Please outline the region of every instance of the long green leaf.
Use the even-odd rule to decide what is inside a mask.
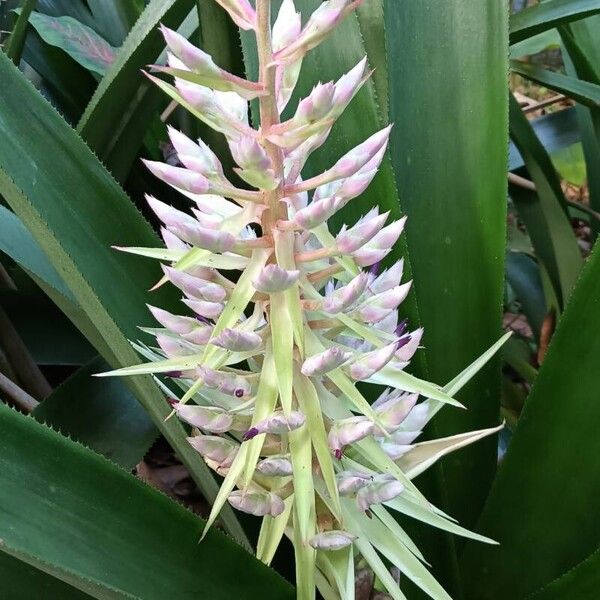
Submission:
[[[203,523],[190,512],[99,456],[31,419],[3,406],[0,410],[0,427],[3,432],[3,442],[0,451],[0,549],[98,598],[195,599],[201,596],[217,599],[260,597],[276,599],[292,598],[292,589],[283,579],[262,565],[221,533],[213,530],[202,543],[197,543]]]
[[[467,598],[482,600],[502,598],[520,599],[542,587],[572,568],[597,549],[600,536],[600,523],[597,518],[597,497],[600,486],[600,466],[597,457],[600,452],[600,437],[596,434],[600,411],[597,398],[600,381],[597,359],[600,348],[600,256],[597,246],[586,265],[554,335],[495,482],[482,517],[480,531],[498,541],[501,545],[492,550],[486,547],[468,545],[464,559],[464,575],[469,584]]]
[[[515,61],[511,61],[511,70],[527,78],[548,88],[563,94],[577,101],[586,106],[596,108],[600,107],[600,85],[592,83],[535,66]]]
[[[137,258],[117,253],[110,247],[115,244],[157,246],[157,237],[95,156],[4,55],[0,55],[0,134],[4,142],[0,147],[0,192],[30,230],[106,343],[98,348],[113,367],[126,366],[139,361],[128,340],[138,338],[137,325],[152,325],[145,304],[148,298],[146,293],[158,276],[158,267]],[[128,382],[136,396],[183,461],[209,500],[215,497],[218,487],[200,456],[188,444],[183,426],[175,419],[165,420],[171,411],[162,393],[150,377],[135,377]],[[228,507],[221,515],[227,527],[241,541],[244,535],[232,511]],[[163,307],[174,300],[164,288],[158,293],[157,302]]]
[[[0,579],[2,583],[2,590],[5,600],[51,600],[89,600],[91,596],[21,561],[5,553],[0,553]]]
[[[510,22],[510,40],[511,44],[518,42],[562,24],[582,19],[588,16],[600,13],[600,0],[550,0],[522,10],[512,15]]]
[[[560,303],[564,307],[581,268],[582,258],[566,210],[566,204],[558,176],[546,151],[536,136],[516,100],[510,95],[510,128],[511,136],[523,159],[536,188],[536,192],[515,186],[510,189],[511,196],[528,231],[538,258],[546,269]]]
[[[24,0],[20,13],[14,26],[11,34],[5,46],[4,50],[9,58],[18,66],[20,62],[26,38],[29,16],[35,8],[37,0]]]
[[[93,377],[96,373],[104,371],[108,366],[104,360],[97,358],[80,369],[63,383],[32,412],[33,416],[38,420],[52,426],[63,434],[87,446],[128,470],[132,469],[144,456],[159,433],[146,412],[125,386],[123,381],[115,378],[100,379]]]
[[[385,9],[390,91],[390,120],[395,123],[391,138],[391,151],[399,191],[408,215],[407,232],[419,311],[425,331],[424,342],[430,378],[436,382],[449,380],[499,338],[503,285],[506,195],[507,110],[505,93],[507,65],[507,14],[504,6],[494,0],[466,0],[440,3],[432,0],[386,0]],[[430,498],[470,527],[479,513],[495,471],[496,451],[493,437],[442,462],[449,505],[439,497]],[[479,374],[457,398],[467,407],[466,411],[448,409],[436,419],[436,435],[445,436],[498,424],[499,364],[496,359]],[[472,31],[485,31],[487,35],[472,35]]]
[[[100,83],[77,126],[77,130],[90,146],[105,163],[118,180],[124,180],[135,157],[148,126],[148,122],[159,106],[163,97],[158,89],[140,73],[140,69],[157,60],[164,48],[164,42],[157,28],[160,23],[176,30],[194,5],[193,0],[153,0],[146,8],[127,37],[115,60]]]

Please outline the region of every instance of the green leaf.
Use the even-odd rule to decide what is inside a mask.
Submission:
[[[159,245],[157,237],[121,189],[85,144],[36,91],[4,55],[0,55],[0,134],[5,143],[0,145],[0,192],[30,230],[65,282],[97,332],[102,335],[103,345],[92,339],[106,360],[115,368],[137,363],[139,358],[128,342],[140,336],[137,326],[153,325],[145,304],[149,299],[146,292],[159,276],[159,267],[134,257],[116,253],[110,246],[116,244]],[[218,487],[205,463],[187,442],[184,428],[176,419],[164,420],[171,413],[163,394],[150,377],[137,377],[127,381],[131,389],[187,467],[209,501],[215,497]],[[221,514],[227,529],[241,541],[246,538],[229,506]],[[173,290],[164,288],[153,294],[153,301],[165,307],[175,307]]]
[[[571,569],[599,547],[600,525],[596,516],[597,494],[600,484],[600,465],[597,459],[600,449],[597,427],[600,411],[597,397],[600,380],[597,358],[600,347],[600,256],[597,246],[584,267],[580,279],[560,320],[489,497],[480,524],[480,532],[497,540],[501,545],[493,550],[478,545],[466,547],[463,573],[468,583],[467,598],[482,600],[502,598],[523,598]]]
[[[513,44],[562,24],[582,19],[588,16],[600,13],[600,0],[549,0],[525,9],[512,15],[510,21],[510,43]]]
[[[197,543],[203,522],[184,508],[87,449],[5,406],[0,406],[0,421],[4,439],[0,451],[0,549],[98,598],[191,599],[203,595],[208,598],[263,597],[277,599],[292,598],[292,589],[284,580],[261,564],[221,533],[213,530],[202,543]]]
[[[597,108],[600,106],[600,86],[592,83],[535,66],[515,61],[511,61],[511,70],[537,83],[567,96],[577,101],[586,106]]]
[[[511,136],[523,159],[536,188],[536,192],[521,187],[511,186],[510,194],[526,227],[531,239],[537,256],[546,269],[559,302],[564,307],[581,268],[582,260],[575,236],[566,211],[566,204],[558,176],[546,151],[536,136],[516,100],[510,95],[510,130]]]
[[[38,600],[88,600],[92,597],[80,591],[64,582],[49,575],[5,553],[0,553],[0,579],[5,600],[30,600],[34,598]]]
[[[515,59],[536,54],[551,49],[558,49],[560,46],[560,38],[557,31],[553,29],[533,36],[510,46],[510,58]]]
[[[127,35],[141,13],[144,6],[144,0],[128,0],[126,3],[121,0],[86,0],[94,20],[95,26],[101,35],[111,44],[116,47],[121,46]]]
[[[386,0],[385,11],[390,93],[390,120],[395,123],[391,136],[391,154],[399,190],[408,218],[406,232],[412,263],[419,314],[425,330],[423,341],[429,374],[418,374],[437,383],[448,381],[496,341],[500,333],[503,290],[506,200],[507,108],[506,104],[507,42],[506,6],[493,0],[438,2],[431,0]],[[493,437],[442,462],[447,506],[437,490],[431,490],[426,496],[470,528],[482,507],[495,471],[496,449]],[[457,397],[468,410],[447,409],[436,418],[431,437],[441,437],[497,425],[499,405],[499,360],[487,365]],[[435,564],[434,550],[423,552]],[[451,561],[445,558],[439,560],[449,569]],[[472,35],[476,30],[487,34]],[[439,553],[439,542],[433,543]]]
[[[140,73],[140,69],[157,60],[164,49],[164,41],[157,28],[160,23],[177,30],[194,5],[193,0],[153,0],[146,8],[127,37],[117,56],[98,86],[77,126],[77,130],[117,179],[122,181],[127,175],[147,129],[150,118],[157,110],[164,98],[160,91]]]
[[[127,388],[122,380],[96,378],[92,375],[106,370],[108,366],[104,360],[97,358],[81,368],[54,390],[32,413],[36,419],[53,427],[62,433],[83,444],[128,470],[132,469],[144,456],[159,434],[146,412]]]
[[[4,48],[4,50],[9,58],[18,66],[20,62],[26,38],[29,17],[36,6],[38,0],[24,0],[20,13],[14,26],[11,34]]]
[[[591,600],[596,597],[598,589],[600,585],[600,550],[597,550],[585,560],[572,569],[537,592],[529,596],[527,600],[561,600],[565,598],[569,598],[569,600]]]
[[[89,70],[102,75],[114,60],[116,55],[116,50],[94,31],[71,17],[52,17],[36,12],[32,12],[29,18],[30,22],[45,42],[63,50],[77,62]]]

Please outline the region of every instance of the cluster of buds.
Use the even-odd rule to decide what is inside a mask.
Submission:
[[[385,558],[435,598],[448,598],[423,565],[423,557],[392,516],[394,510],[457,534],[484,539],[459,527],[425,499],[411,480],[443,455],[497,430],[492,429],[429,442],[415,442],[427,422],[445,404],[460,406],[445,390],[410,375],[404,370],[421,343],[422,329],[410,330],[406,321],[399,321],[398,308],[410,291],[410,282],[403,283],[403,261],[379,268],[404,230],[405,218],[390,222],[390,215],[367,205],[363,217],[333,235],[327,221],[349,202],[357,202],[375,175],[385,155],[391,127],[379,130],[320,174],[304,180],[301,172],[311,153],[325,142],[334,123],[369,77],[366,58],[335,82],[318,83],[287,121],[279,118],[297,82],[304,54],[319,45],[362,0],[327,0],[303,23],[291,0],[284,0],[271,28],[270,0],[217,0],[240,28],[256,33],[260,68],[258,82],[244,80],[219,68],[213,59],[175,31],[161,28],[168,47],[168,65],[159,69],[174,77],[174,85],[150,76],[177,101],[226,138],[238,168],[227,174],[209,146],[170,127],[169,136],[180,166],[147,161],[152,173],[192,201],[191,213],[179,211],[150,196],[147,202],[161,222],[165,249],[127,248],[123,250],[162,260],[164,277],[183,292],[184,315],[177,315],[151,306],[151,311],[161,327],[148,330],[156,338],[156,347],[136,346],[151,362],[111,373],[120,375],[150,373],[181,389],[181,397],[173,402],[173,412],[192,428],[189,442],[224,480],[206,526],[210,528],[224,503],[264,519],[256,555],[269,564],[282,536],[288,535],[294,544],[299,598],[314,598],[316,585],[325,597],[352,598],[354,555],[364,557],[394,598],[403,597],[385,567]],[[371,404],[355,383],[378,384],[385,391]],[[253,130],[248,120],[248,100],[258,99],[261,126]]]

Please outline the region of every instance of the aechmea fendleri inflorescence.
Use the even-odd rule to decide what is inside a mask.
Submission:
[[[392,564],[433,598],[449,598],[423,564],[425,559],[394,518],[395,511],[450,532],[483,541],[491,541],[463,529],[426,500],[411,480],[442,456],[494,432],[495,428],[415,444],[426,423],[446,404],[460,406],[451,396],[493,354],[494,347],[445,389],[409,375],[405,369],[421,342],[422,332],[399,320],[397,309],[409,293],[410,282],[402,282],[402,260],[382,270],[378,267],[401,235],[406,219],[390,221],[389,214],[366,206],[363,217],[333,234],[327,222],[349,202],[359,202],[385,155],[391,127],[377,131],[319,175],[303,180],[301,172],[310,154],[324,143],[337,119],[370,76],[366,58],[334,82],[318,83],[287,121],[279,119],[296,85],[304,55],[321,43],[362,0],[327,0],[303,24],[292,0],[284,0],[272,27],[270,0],[217,0],[240,28],[256,33],[260,80],[253,83],[222,70],[211,57],[172,29],[161,28],[168,47],[168,65],[158,69],[174,77],[174,86],[150,75],[172,98],[225,137],[236,165],[237,186],[208,146],[170,127],[169,134],[179,165],[147,161],[149,171],[191,200],[191,212],[182,212],[150,196],[146,200],[163,225],[164,249],[127,248],[123,250],[163,260],[164,277],[183,292],[184,316],[149,307],[161,327],[147,331],[155,336],[157,347],[134,345],[151,362],[113,372],[120,375],[148,373],[169,378],[183,393],[172,405],[177,416],[191,426],[190,443],[224,480],[206,526],[210,528],[225,503],[263,519],[257,550],[258,559],[270,563],[283,535],[290,537],[295,549],[298,598],[314,598],[317,586],[324,598],[354,598],[354,562],[359,555],[366,560],[393,598],[404,598],[385,564]],[[382,386],[383,392],[371,405],[356,385],[358,381]],[[248,117],[248,101],[258,99],[261,127],[251,128]]]

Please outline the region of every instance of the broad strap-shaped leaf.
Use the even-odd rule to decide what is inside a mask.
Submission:
[[[506,107],[507,33],[505,8],[493,0],[479,1],[468,0],[440,3],[429,0],[387,0],[385,8],[390,94],[390,120],[395,123],[391,136],[391,150],[398,188],[408,216],[406,232],[411,255],[419,313],[425,330],[424,343],[430,380],[446,382],[498,339],[503,288],[503,263],[505,232],[506,188],[505,180],[507,137]],[[483,502],[495,470],[496,452],[492,439],[457,455],[444,466],[450,512],[467,526],[471,526]],[[448,410],[436,421],[436,438],[497,424],[499,389],[499,365],[496,361],[481,372],[458,398],[468,411]],[[473,31],[486,31],[486,35],[472,35]]]
[[[262,565],[222,533],[213,530],[201,544],[197,543],[203,522],[184,508],[91,451],[3,405],[0,409],[0,426],[3,432],[3,442],[0,451],[0,524],[1,550],[50,574],[95,597],[160,599],[167,598],[194,599],[201,595],[211,598],[256,597],[279,599],[292,598],[292,589],[283,579]]]
[[[115,253],[111,246],[115,244],[158,246],[158,239],[125,194],[85,144],[38,93],[5,56],[0,54],[0,133],[4,141],[0,146],[0,192],[30,230],[103,340],[98,349],[114,368],[139,362],[128,340],[140,337],[137,325],[153,325],[145,304],[148,299],[146,291],[152,286],[158,275],[156,266],[137,258]],[[163,394],[150,377],[131,378],[131,389],[187,467],[209,500],[215,497],[218,487],[200,456],[188,444],[183,426],[175,419],[165,420],[170,411]],[[245,537],[233,513],[226,509],[222,516],[229,530],[241,541]],[[175,301],[166,288],[157,292],[156,302],[163,306],[175,306]]]
[[[536,192],[517,186],[511,186],[510,194],[528,231],[538,258],[544,265],[561,306],[565,305],[567,300],[581,269],[582,259],[566,210],[566,203],[557,174],[546,151],[536,136],[514,97],[510,95],[510,129],[511,137],[522,156],[530,176],[536,187]]]
[[[9,58],[18,66],[20,62],[26,38],[30,13],[34,10],[37,0],[26,0],[23,5],[8,40],[4,46],[4,50]]]
[[[595,84],[566,75],[517,61],[511,61],[511,70],[534,82],[565,95],[577,101],[586,106],[596,108],[600,107],[600,85]]]
[[[584,268],[581,277],[561,318],[496,479],[481,519],[479,530],[501,543],[496,549],[469,544],[464,555],[463,574],[468,583],[467,599],[523,598],[573,568],[598,548],[600,524],[596,516],[597,495],[600,488],[600,468],[597,457],[600,452],[600,439],[596,432],[600,411],[597,397],[600,380],[597,359],[600,348],[600,255],[596,247]]]
[[[142,459],[159,433],[147,413],[127,388],[123,380],[115,378],[98,379],[92,376],[108,367],[103,359],[97,358],[80,369],[65,381],[33,411],[33,416],[39,421],[50,425],[62,433],[103,455],[129,471]]]
[[[510,21],[510,43],[515,43],[563,24],[582,19],[600,12],[600,0],[548,0],[513,14]]]
[[[163,98],[159,90],[141,74],[140,69],[157,60],[164,48],[164,41],[158,30],[159,23],[177,30],[194,5],[193,0],[155,0],[149,3],[119,50],[117,56],[98,86],[77,126],[79,132],[89,145],[105,163],[118,180],[123,180],[127,174],[147,130],[149,121],[160,105]]]

